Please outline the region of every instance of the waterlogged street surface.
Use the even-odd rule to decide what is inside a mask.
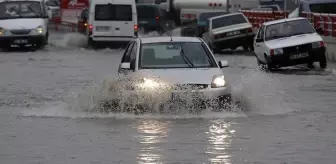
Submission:
[[[216,58],[228,60],[231,66],[223,70],[233,88],[234,97],[238,99],[246,109],[220,113],[206,112],[200,115],[185,114],[177,115],[170,115],[158,114],[139,116],[128,114],[103,114],[92,108],[93,99],[99,95],[99,87],[105,77],[115,77],[122,50],[116,50],[104,49],[95,51],[82,48],[78,48],[80,37],[71,40],[76,43],[72,44],[68,43],[66,39],[53,42],[43,50],[32,52],[0,52],[0,164],[104,164],[121,163],[126,164],[139,163],[143,164],[166,163],[205,163],[242,164],[246,163],[271,164],[334,164],[336,160],[336,77],[333,73],[333,69],[322,71],[317,68],[313,70],[307,70],[303,67],[287,68],[271,74],[258,71],[255,58],[246,53],[226,54],[218,54]],[[335,65],[329,64],[330,68],[335,68]]]

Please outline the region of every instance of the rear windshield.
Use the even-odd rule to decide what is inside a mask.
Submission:
[[[119,5],[105,4],[103,5],[96,5],[95,8],[95,20],[102,21],[132,21],[132,6],[130,5]]]
[[[209,18],[218,16],[226,14],[226,12],[209,12],[207,13],[201,13],[199,17],[199,21],[207,21]]]
[[[212,20],[212,29],[220,28],[221,27],[233,25],[237,24],[246,23],[247,21],[243,15],[241,14],[236,14],[238,15],[224,16],[226,17],[217,18]]]
[[[153,6],[137,6],[137,11],[138,17],[139,19],[144,18],[156,18],[154,17],[159,16],[158,10],[159,9]]]
[[[336,3],[321,3],[319,4],[310,4],[310,8],[311,12],[320,13],[336,13]]]

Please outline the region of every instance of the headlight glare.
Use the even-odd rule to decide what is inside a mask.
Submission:
[[[36,29],[37,33],[42,34],[43,32],[43,27],[42,26],[38,26]]]
[[[221,76],[215,76],[212,81],[211,86],[213,88],[225,87],[226,85],[226,83],[224,75],[219,75]]]

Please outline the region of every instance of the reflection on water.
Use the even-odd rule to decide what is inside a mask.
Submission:
[[[137,129],[139,133],[139,136],[137,137],[140,142],[140,144],[138,156],[138,163],[141,164],[158,164],[163,163],[162,160],[162,156],[160,152],[163,149],[158,146],[161,143],[165,142],[165,138],[167,137],[168,130],[168,126],[169,122],[162,122],[155,120],[140,120],[137,125]]]
[[[228,149],[232,141],[232,136],[235,131],[232,129],[230,123],[225,122],[222,120],[215,120],[211,122],[208,133],[206,132],[209,144],[207,146],[207,151],[206,153],[210,155],[210,159],[209,159],[212,164],[229,164],[231,163],[230,158],[231,157],[229,151],[228,153]]]

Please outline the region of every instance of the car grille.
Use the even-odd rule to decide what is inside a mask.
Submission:
[[[31,30],[26,29],[23,29],[19,30],[11,30],[10,32],[15,35],[20,35],[29,34]]]
[[[174,90],[190,90],[190,89],[194,90],[205,89],[209,87],[209,85],[207,84],[176,84],[173,86]]]
[[[294,46],[283,48],[284,55],[285,54],[295,54],[308,52],[312,50],[312,44],[310,43],[308,44],[306,44]]]

